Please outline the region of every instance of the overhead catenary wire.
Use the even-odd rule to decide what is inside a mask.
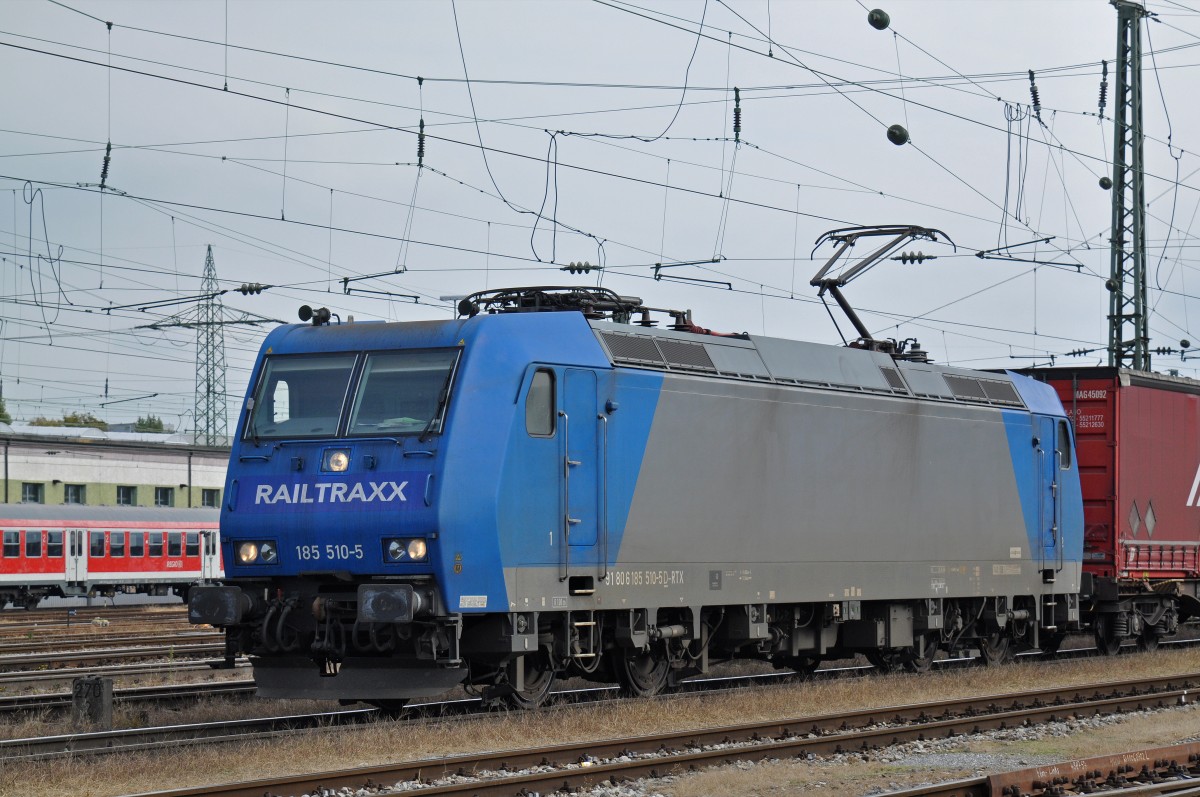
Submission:
[[[485,257],[490,257],[491,245],[490,239],[485,248]],[[327,232],[332,239],[332,218],[327,226]],[[793,218],[794,224],[798,224],[799,218],[793,214]],[[327,256],[327,267],[328,265],[328,261],[331,260],[331,256]],[[667,193],[669,189],[664,188],[664,193]],[[797,203],[797,211],[799,208],[799,203]],[[489,223],[489,232],[490,230],[490,220]],[[339,203],[339,211],[341,207]],[[331,199],[332,202],[332,196]]]

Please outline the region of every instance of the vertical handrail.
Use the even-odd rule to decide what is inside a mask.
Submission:
[[[1056,547],[1056,572],[1061,572],[1065,566],[1063,533],[1062,528],[1062,498],[1061,494],[1062,454],[1056,447],[1055,456],[1054,483],[1053,491],[1054,497],[1054,536]]]
[[[563,519],[563,569],[559,581],[566,581],[569,575],[570,555],[570,529],[571,525],[569,495],[570,464],[569,441],[569,415],[561,409],[557,415],[562,419],[563,437],[563,477],[562,481]]]
[[[601,506],[600,511],[602,540],[601,544],[600,581],[604,581],[607,577],[608,539],[609,530],[608,525],[608,424],[607,417],[603,414],[598,414],[597,418],[602,423],[602,456],[601,479]]]
[[[1038,466],[1037,479],[1039,500],[1038,501],[1038,543],[1040,568],[1043,572],[1046,568],[1045,553],[1045,539],[1041,536],[1045,531],[1045,514],[1044,510],[1045,496],[1043,490],[1045,486],[1045,449],[1039,444],[1037,448],[1038,456]]]

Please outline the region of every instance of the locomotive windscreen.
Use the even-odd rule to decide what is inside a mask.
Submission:
[[[439,431],[444,399],[458,350],[414,350],[397,353],[369,354],[354,400],[347,433],[351,435]]]
[[[246,427],[246,438],[287,438],[334,435],[356,360],[356,354],[341,355],[269,357],[266,362],[265,372],[259,384],[250,421]]]

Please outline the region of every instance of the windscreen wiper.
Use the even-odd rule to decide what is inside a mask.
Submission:
[[[457,366],[457,360],[453,367],[449,369],[440,391],[438,401],[435,410],[418,439],[419,443],[424,443],[432,432],[434,426],[441,416],[448,398],[448,391]]]

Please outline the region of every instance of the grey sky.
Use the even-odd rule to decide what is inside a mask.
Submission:
[[[558,270],[569,261],[605,262],[603,285],[660,307],[691,308],[706,327],[837,343],[838,335],[808,281],[831,249],[809,254],[822,231],[847,225],[909,223],[944,229],[960,248],[922,242],[913,247],[940,258],[917,266],[886,262],[845,290],[872,329],[887,337],[918,337],[938,362],[1017,368],[1033,361],[1009,359],[1105,345],[1110,195],[1096,185],[1112,149],[1112,125],[1096,118],[1101,59],[1109,60],[1108,110],[1113,109],[1116,11],[1102,0],[908,2],[692,0],[664,3],[544,2],[127,2],[0,0],[0,251],[0,376],[10,412],[20,419],[84,409],[116,422],[150,412],[188,428],[194,381],[194,333],[134,330],[191,304],[144,312],[103,308],[195,295],[210,242],[223,288],[254,281],[279,286],[257,296],[225,295],[226,307],[292,321],[300,304],[326,305],[344,318],[407,320],[450,316],[440,297],[507,285],[592,283]],[[1193,339],[1197,193],[1196,79],[1200,2],[1149,2],[1145,97],[1149,262],[1154,346]],[[236,412],[263,329],[227,330],[229,406]],[[1050,236],[1054,242],[1013,251],[1075,268],[979,260],[976,251]],[[670,274],[733,286],[653,280],[651,263],[715,259],[720,263],[671,269]],[[1028,69],[1035,69],[1044,126],[1028,118],[1030,99]],[[893,28],[881,32],[867,25],[867,7],[889,11]],[[897,148],[884,135],[894,122],[907,125],[913,143]],[[741,143],[732,141],[733,87],[741,89]],[[108,140],[113,150],[104,199],[95,187]],[[341,279],[397,269],[406,273],[358,282],[344,295]],[[423,115],[428,140],[418,183],[416,130]],[[1159,356],[1155,366],[1195,375],[1194,363]],[[417,295],[418,304],[361,291]],[[25,179],[42,192],[30,210]],[[153,393],[157,398],[99,405]]]

